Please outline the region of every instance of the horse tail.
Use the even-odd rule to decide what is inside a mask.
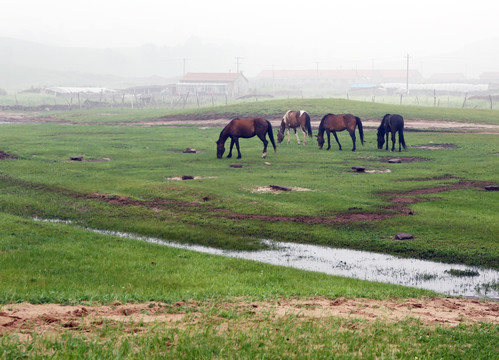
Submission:
[[[404,136],[403,131],[403,127],[399,129],[399,141],[402,145],[404,149],[406,149],[406,145]]]
[[[267,133],[272,144],[275,152],[276,152],[276,145],[274,139],[272,128],[272,127],[271,123],[267,120],[266,121],[268,126],[267,127]]]
[[[309,137],[312,137],[312,133],[311,122],[309,114],[305,112],[306,119],[305,124],[308,134]]]
[[[358,128],[361,141],[362,145],[364,144],[364,140],[363,127],[361,120],[359,117],[355,117]]]

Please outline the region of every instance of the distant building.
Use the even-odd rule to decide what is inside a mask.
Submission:
[[[429,78],[427,82],[432,83],[459,83],[466,82],[467,80],[465,75],[461,73],[435,73]]]
[[[480,75],[480,81],[484,83],[487,83],[491,89],[498,90],[499,88],[499,72],[485,72]]]
[[[115,93],[115,90],[106,88],[96,87],[50,87],[45,89],[45,92],[48,93],[58,95],[69,95],[76,94],[93,95],[97,95],[110,94]]]
[[[178,95],[192,94],[215,95],[224,95],[230,97],[238,97],[246,95],[248,93],[249,85],[247,78],[241,73],[187,73],[176,85],[176,90]]]
[[[290,89],[315,89],[319,91],[324,90],[347,90],[352,88],[356,89],[361,88],[374,88],[377,84],[387,82],[405,82],[407,78],[407,70],[393,70],[387,69],[373,70],[363,69],[341,70],[320,70],[265,70],[260,72],[253,80],[255,87],[281,89],[285,88]],[[409,80],[412,82],[422,82],[422,77],[418,70],[409,70]]]

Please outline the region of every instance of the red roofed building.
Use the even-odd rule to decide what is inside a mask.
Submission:
[[[223,95],[231,97],[239,97],[247,94],[249,87],[248,81],[242,73],[186,73],[182,79],[177,84],[177,93],[182,95],[187,94],[200,94]]]

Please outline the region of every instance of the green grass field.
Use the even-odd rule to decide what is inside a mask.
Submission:
[[[314,139],[306,146],[279,144],[276,153],[269,151],[268,159],[261,159],[262,144],[257,138],[241,140],[242,159],[216,159],[216,141],[221,128],[194,126],[123,126],[116,123],[144,121],[164,115],[160,109],[141,110],[105,109],[51,114],[74,124],[1,124],[0,149],[18,158],[0,160],[0,304],[28,301],[33,303],[132,302],[195,300],[234,298],[263,299],[286,297],[362,297],[378,299],[432,296],[430,292],[397,286],[355,280],[167,248],[151,244],[91,233],[80,227],[120,231],[228,249],[257,249],[261,238],[375,251],[397,255],[499,269],[498,217],[499,209],[498,193],[485,191],[484,184],[499,184],[497,133],[429,132],[406,132],[407,151],[398,154],[376,149],[376,131],[365,131],[365,144],[352,153],[349,134],[339,133],[344,150],[340,152],[333,142],[331,151],[318,150]],[[90,339],[76,334],[53,338],[42,336],[19,342],[15,335],[1,336],[0,358],[38,357],[49,354],[52,347],[60,350],[53,358],[226,358],[287,357],[308,346],[302,357],[357,358],[370,353],[372,358],[456,358],[462,351],[474,358],[486,358],[497,350],[497,325],[463,325],[456,328],[431,328],[418,322],[362,324],[360,329],[350,326],[348,320],[334,319],[321,324],[304,323],[290,317],[283,322],[267,319],[251,333],[218,331],[218,322],[173,330],[147,324],[139,337],[130,337],[127,329],[110,324],[107,331]],[[364,118],[380,118],[385,112],[393,112],[394,106],[324,99],[268,101],[189,111],[185,116],[205,116],[209,112],[215,119],[229,114],[277,116],[289,108],[305,108],[314,114],[349,112]],[[394,107],[403,117],[499,125],[498,111],[407,107]],[[309,190],[274,193],[254,191],[273,184]],[[334,221],[351,213],[382,216],[380,220]],[[414,234],[416,239],[408,242],[392,241],[398,231]],[[72,224],[36,222],[33,218],[70,220]],[[397,164],[387,164],[387,158],[399,156],[413,160]],[[244,328],[244,315],[234,314],[235,329]],[[414,349],[395,345],[397,339],[419,344]],[[355,173],[351,167],[362,165],[374,173]],[[453,145],[432,150],[417,147],[434,144]],[[178,181],[171,178],[192,175],[194,180]],[[198,150],[195,154],[182,153],[187,146]],[[403,206],[396,207],[393,198],[403,199]],[[83,156],[84,161],[70,161],[70,156]],[[175,344],[168,352],[164,350],[165,342]],[[324,352],[324,343],[337,343]],[[118,347],[108,347],[116,339],[120,339]],[[235,169],[228,164],[241,164]]]

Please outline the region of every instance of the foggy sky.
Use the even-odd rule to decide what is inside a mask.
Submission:
[[[235,58],[244,55],[241,61],[242,68],[302,68],[354,66],[369,68],[379,63],[388,62],[404,64],[406,55],[410,54],[416,62],[426,56],[453,51],[466,44],[499,37],[497,18],[499,11],[499,0],[480,0],[461,2],[453,0],[424,0],[412,1],[390,0],[352,0],[339,2],[316,0],[299,2],[263,0],[242,1],[224,0],[200,0],[159,2],[151,0],[132,1],[124,0],[87,0],[83,2],[72,2],[65,0],[18,0],[2,4],[0,15],[0,36],[16,38],[60,46],[100,48],[130,47],[151,44],[158,46],[180,46],[193,38],[223,46],[227,44],[245,54],[233,54],[219,71],[226,71],[229,66],[235,69]],[[490,52],[499,52],[495,47]]]

